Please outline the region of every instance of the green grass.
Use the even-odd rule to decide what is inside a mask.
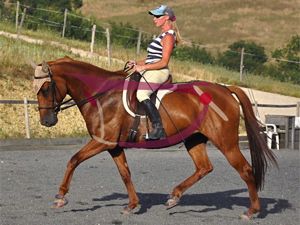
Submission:
[[[288,83],[281,82],[260,76],[249,74],[245,76],[242,82],[239,81],[239,73],[227,70],[221,67],[208,65],[203,65],[198,63],[177,61],[172,58],[170,66],[177,80],[181,81],[184,80],[180,74],[186,75],[194,79],[199,79],[230,84],[234,84],[271,92],[292,96],[299,97],[300,93],[299,89],[299,85],[295,85]],[[45,45],[39,46],[41,45],[28,44],[21,41],[9,40],[5,38],[1,38],[0,46],[2,50],[0,57],[1,61],[0,72],[0,77],[4,74],[15,74],[26,75],[28,72],[23,73],[24,70],[30,70],[27,59],[39,63],[45,60],[51,60],[68,55],[74,58],[80,59],[79,57],[69,52],[57,47],[53,47],[46,43]],[[44,40],[45,35],[48,41],[49,40],[60,42],[71,47],[86,49],[89,43],[76,40],[62,39],[55,33],[43,30],[38,32],[28,31],[25,30],[21,33],[32,37]],[[113,57],[126,61],[130,59],[136,58],[140,59],[146,56],[144,50],[138,58],[135,54],[135,49],[123,49],[119,46],[113,46],[112,53]],[[114,64],[112,67],[108,67],[107,63],[97,60],[83,59],[104,68],[112,70],[117,70],[122,69],[123,65],[118,63]],[[10,32],[14,31],[14,26],[3,23],[0,23],[0,29]],[[96,52],[105,56],[106,52],[105,46],[97,46]]]
[[[184,39],[206,45],[212,48],[214,51],[223,50],[230,44],[241,39],[250,40],[262,45],[267,49],[268,54],[276,49],[281,47],[294,35],[300,32],[299,22],[300,18],[299,13],[300,5],[300,1],[296,0],[255,0],[257,1],[247,0],[240,1],[234,0],[212,0],[208,1],[196,0],[189,0],[183,1],[175,0],[163,2],[173,8],[176,14],[179,27],[182,35]],[[106,0],[98,1],[94,0],[85,1],[81,12],[87,16],[93,16],[104,22],[115,21],[126,23],[127,22],[148,32],[156,33],[159,31],[153,26],[152,19],[147,13],[148,10],[161,4],[161,1],[143,1],[135,0],[131,1],[119,0]],[[110,2],[114,3],[118,2],[118,4],[110,4]]]

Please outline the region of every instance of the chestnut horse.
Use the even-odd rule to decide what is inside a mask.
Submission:
[[[85,146],[70,159],[57,195],[54,202],[54,207],[61,207],[67,204],[66,195],[68,191],[75,168],[84,161],[104,151],[108,151],[114,160],[128,192],[129,204],[123,209],[123,213],[130,213],[140,202],[134,187],[123,147],[158,148],[176,144],[183,141],[195,165],[195,172],[181,183],[175,187],[166,203],[167,208],[177,205],[184,192],[203,177],[212,171],[213,167],[208,157],[206,149],[206,143],[209,139],[224,155],[232,167],[237,171],[248,187],[250,199],[250,207],[242,217],[249,219],[261,209],[257,191],[263,187],[265,173],[270,163],[277,165],[275,157],[263,138],[250,101],[246,95],[240,88],[233,86],[227,86],[206,82],[176,83],[180,87],[185,87],[179,91],[174,91],[166,95],[161,102],[160,112],[167,137],[166,140],[154,141],[144,141],[144,135],[149,128],[147,120],[142,121],[138,128],[136,142],[126,145],[128,134],[135,119],[127,113],[122,102],[122,89],[126,75],[124,71],[111,72],[67,57],[41,64],[36,67],[34,80],[38,101],[41,124],[48,127],[53,126],[57,123],[57,113],[65,103],[63,101],[66,95],[70,95],[78,107],[84,119],[89,133],[92,138]],[[251,166],[242,154],[239,148],[239,141],[238,130],[240,118],[240,104],[243,111],[251,156]],[[205,94],[204,102],[191,88],[195,86]],[[223,117],[213,109],[211,102],[223,112]],[[233,93],[237,98],[233,98]],[[189,128],[189,132],[185,132]]]

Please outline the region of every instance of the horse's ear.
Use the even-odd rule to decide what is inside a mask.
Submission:
[[[31,60],[27,60],[27,63],[34,69],[36,69],[37,66],[36,63]]]
[[[43,60],[42,66],[42,70],[43,72],[48,73],[49,72],[49,68],[48,64],[44,61]]]
[[[70,57],[66,55],[65,54],[64,59],[65,59],[69,61],[73,61],[74,60]]]

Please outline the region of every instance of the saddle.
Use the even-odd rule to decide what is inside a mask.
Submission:
[[[128,107],[127,111],[129,110],[134,113],[130,114],[134,117],[134,121],[129,133],[127,141],[132,142],[134,142],[136,138],[137,131],[139,126],[141,117],[145,117],[146,115],[144,108],[141,103],[137,100],[136,96],[139,83],[142,77],[143,76],[139,73],[134,73],[130,76],[129,80],[125,81],[127,83],[123,90],[126,94],[125,95],[123,91],[123,103],[126,109],[126,107]],[[162,86],[173,83],[172,82],[172,77],[170,74],[168,78],[162,85],[161,83],[160,87],[150,96],[150,100],[156,105],[157,100],[157,96],[159,91]]]

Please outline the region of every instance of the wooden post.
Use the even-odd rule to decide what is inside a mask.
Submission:
[[[300,102],[297,102],[296,115],[296,117],[300,117]],[[299,141],[300,143],[300,140]]]
[[[243,72],[244,64],[243,66],[244,54],[244,46],[241,51],[241,55],[240,66],[240,81],[242,81]]]
[[[141,38],[142,34],[141,30],[139,30],[138,39],[137,44],[137,48],[136,55],[139,55],[140,53]]]
[[[106,28],[107,45],[108,62],[109,67],[111,64],[111,50],[110,35],[109,28]]]
[[[20,25],[18,27],[17,35],[17,39],[18,39],[21,32],[21,31],[25,17],[27,8],[24,8],[21,19]]]
[[[17,1],[16,12],[16,22],[15,20],[16,24],[16,31],[18,31],[18,27],[19,15],[19,10],[20,6],[18,5],[20,5],[19,1]]]
[[[254,101],[255,113],[256,118],[260,117],[259,116],[258,107],[257,101]]]
[[[25,124],[26,138],[30,139],[28,138],[30,138],[30,133],[29,118],[28,105],[28,101],[26,97],[24,97],[24,110],[25,120]]]
[[[65,34],[66,26],[67,19],[68,9],[65,9],[64,14],[64,22],[63,27],[62,36],[64,39]]]
[[[90,52],[93,53],[94,46],[94,42],[96,29],[96,25],[94,24],[92,28],[92,35],[91,39]]]
[[[293,116],[288,119],[290,119],[289,123],[290,121],[289,125],[290,123],[292,127],[291,128],[291,149],[294,150],[295,148],[295,117]]]
[[[299,119],[300,121],[300,102],[297,102],[296,116],[295,120],[298,120],[297,121],[297,123],[300,123]],[[299,132],[299,138],[298,136],[299,143],[298,141],[299,145],[299,147],[298,145],[300,151],[300,130]],[[296,125],[296,121],[295,121],[295,125]]]

